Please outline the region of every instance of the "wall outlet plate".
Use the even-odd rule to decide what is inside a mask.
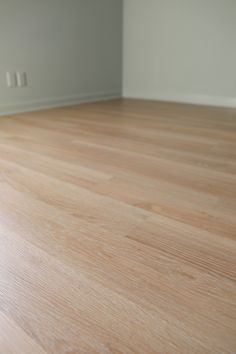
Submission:
[[[27,85],[27,76],[26,72],[18,72],[16,73],[17,81],[17,86],[20,87],[26,87]]]
[[[16,73],[14,72],[9,72],[11,71],[7,72],[6,73],[6,83],[8,88],[13,88],[17,87],[17,80]]]

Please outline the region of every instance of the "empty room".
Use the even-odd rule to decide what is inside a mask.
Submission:
[[[0,354],[236,354],[236,0],[0,0]]]

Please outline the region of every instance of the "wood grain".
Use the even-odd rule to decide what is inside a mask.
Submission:
[[[146,101],[116,100],[107,102],[1,117],[0,122],[0,344],[0,354],[176,354],[193,353],[236,354],[236,110]]]

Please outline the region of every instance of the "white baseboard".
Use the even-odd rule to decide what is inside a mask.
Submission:
[[[20,113],[33,111],[37,111],[46,109],[59,107],[70,106],[88,102],[93,102],[121,98],[122,94],[120,90],[115,91],[99,92],[85,94],[57,97],[50,98],[30,101],[26,101],[12,104],[0,104],[0,116]]]
[[[236,97],[221,97],[211,96],[199,95],[165,94],[160,94],[140,93],[136,93],[124,92],[123,96],[124,98],[137,99],[142,99],[162,101],[171,102],[184,103],[202,105],[221,107],[234,108],[236,108]]]

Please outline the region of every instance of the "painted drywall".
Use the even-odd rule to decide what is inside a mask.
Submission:
[[[0,0],[0,113],[15,112],[36,109],[44,107],[57,106],[110,97],[116,97],[121,95],[122,65],[122,0]],[[5,75],[7,71],[25,71],[28,76],[28,86],[24,88],[7,88]]]
[[[219,105],[236,106],[236,0],[124,0],[124,52],[123,93],[125,97],[129,97],[168,100]]]

